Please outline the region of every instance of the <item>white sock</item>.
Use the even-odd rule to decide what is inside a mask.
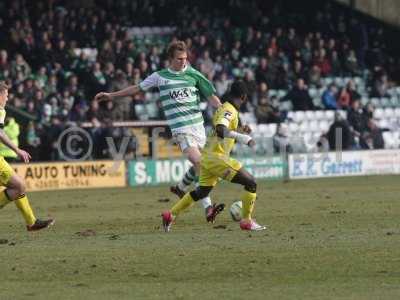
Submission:
[[[207,207],[212,205],[211,198],[208,196],[200,200],[200,202],[205,210]]]
[[[186,192],[190,185],[185,185],[182,181],[177,184],[177,185],[179,189]]]

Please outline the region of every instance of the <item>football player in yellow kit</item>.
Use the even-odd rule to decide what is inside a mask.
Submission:
[[[170,230],[172,223],[181,212],[188,208],[195,202],[209,195],[209,194],[220,178],[235,183],[240,184],[244,186],[244,190],[241,196],[242,206],[242,219],[239,227],[243,230],[259,231],[267,228],[258,224],[252,218],[252,214],[256,197],[256,182],[253,176],[243,168],[240,162],[230,157],[230,153],[236,141],[237,142],[253,147],[256,143],[249,134],[249,129],[239,133],[239,108],[247,99],[247,94],[246,87],[243,81],[235,81],[230,88],[230,99],[219,108],[214,115],[213,120],[213,129],[202,152],[200,167],[199,186],[193,191],[188,193],[182,198],[169,210],[162,213],[163,228],[167,232]]]
[[[0,192],[0,209],[13,201],[20,211],[26,223],[27,229],[29,231],[37,231],[48,227],[54,224],[54,219],[44,220],[36,219],[33,212],[28,199],[25,193],[25,184],[23,179],[15,173],[11,166],[6,162],[4,158],[0,156],[0,185],[6,188]],[[31,158],[29,153],[17,147],[7,136],[3,130],[5,116],[6,116],[5,106],[8,99],[8,87],[4,82],[0,82],[0,141],[11,149],[27,164]]]

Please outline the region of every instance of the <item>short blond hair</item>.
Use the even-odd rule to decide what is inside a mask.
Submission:
[[[8,90],[9,88],[9,87],[4,81],[0,81],[0,93],[2,93]]]
[[[169,44],[167,50],[167,55],[169,59],[175,58],[174,57],[175,51],[180,51],[187,52],[187,47],[185,42],[183,41],[176,41]]]

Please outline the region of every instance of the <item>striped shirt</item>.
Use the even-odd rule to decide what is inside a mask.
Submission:
[[[163,110],[172,133],[182,132],[184,129],[195,126],[201,126],[204,122],[199,106],[200,99],[200,95],[206,98],[216,93],[215,89],[211,82],[204,77],[201,73],[190,66],[186,66],[182,71],[176,72],[169,69],[165,69],[153,73],[139,84],[140,89],[144,91],[156,86],[160,92],[160,99]]]

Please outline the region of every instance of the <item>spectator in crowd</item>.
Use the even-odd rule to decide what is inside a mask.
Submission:
[[[307,86],[305,84],[304,80],[301,78],[297,80],[296,86],[291,89],[281,100],[282,101],[286,101],[290,100],[292,102],[293,106],[293,110],[297,111],[298,110],[314,110],[314,105],[312,99],[309,94]]]
[[[383,133],[382,135],[383,130],[378,127],[372,118],[368,120],[367,130],[364,134],[362,148],[367,149],[384,149],[385,143],[384,145]]]
[[[336,112],[335,115],[334,121],[331,125],[328,131],[327,136],[328,141],[330,150],[349,150],[353,148],[354,142],[353,136],[349,125],[346,120],[341,117],[340,113]]]
[[[115,108],[112,109],[116,111],[113,115],[115,116],[110,119],[115,120],[121,118],[121,120],[127,120],[131,119],[132,114],[131,110],[132,104],[132,97],[120,97],[116,103],[117,104]],[[121,90],[129,86],[130,84],[126,78],[126,77],[125,73],[120,70],[117,70],[115,77],[111,84],[111,90]]]
[[[260,98],[259,97],[259,102],[255,111],[255,115],[257,119],[257,122],[261,124],[264,123],[279,123],[280,121],[280,114],[278,109],[270,102],[269,98],[264,97]]]
[[[330,84],[327,89],[326,89],[322,95],[322,102],[324,106],[325,109],[330,110],[334,110],[338,109],[338,106],[336,98],[337,90],[337,88],[335,84]]]
[[[104,121],[108,120],[112,122],[113,121],[120,121],[124,118],[123,117],[121,110],[114,106],[114,102],[112,101],[108,101],[100,108],[99,115],[99,120],[103,120]]]
[[[364,134],[367,129],[367,124],[368,120],[365,115],[364,111],[362,110],[360,100],[354,100],[351,105],[351,107],[349,111],[348,110],[347,119],[349,123],[350,127],[350,129],[355,139],[355,144],[359,146],[365,145]]]
[[[388,91],[389,87],[389,84],[387,74],[383,73],[375,80],[373,87],[372,93],[371,96],[374,97],[380,97],[378,98],[385,97],[389,97]]]
[[[32,161],[36,161],[39,160],[39,147],[41,144],[41,140],[39,134],[33,121],[29,121],[26,132],[26,147],[27,152],[31,154],[32,160]]]
[[[349,93],[347,88],[343,87],[342,87],[338,95],[337,104],[338,108],[347,110],[350,106],[351,101],[350,100],[350,93]]]
[[[321,84],[321,78],[322,76],[320,67],[317,65],[312,65],[312,66],[308,74],[308,80],[309,84],[314,86],[319,87]]]
[[[215,86],[218,98],[219,97],[221,97],[226,93],[231,82],[231,80],[229,80],[226,72],[222,72],[218,77],[218,78],[215,82]]]
[[[361,99],[361,96],[357,91],[356,85],[354,81],[353,80],[349,80],[346,86],[346,89],[350,97],[350,103],[357,99]]]
[[[276,132],[273,137],[273,144],[274,152],[277,153],[281,154],[286,153],[291,153],[294,151],[293,150],[290,139],[289,138],[289,130],[287,124],[283,123],[279,123],[277,127]]]

